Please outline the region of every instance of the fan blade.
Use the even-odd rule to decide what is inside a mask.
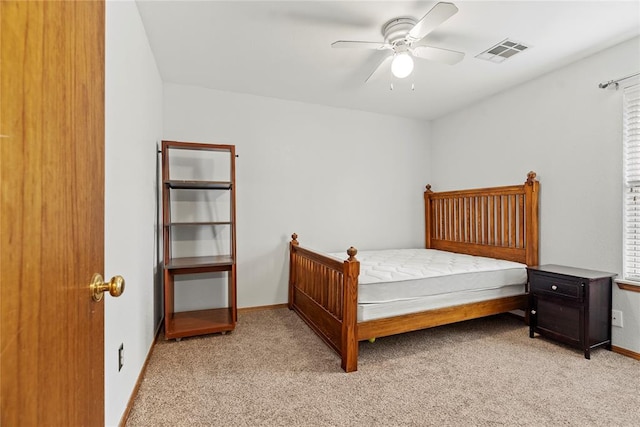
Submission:
[[[408,36],[416,40],[422,39],[424,37],[445,21],[458,12],[458,8],[453,3],[443,2],[439,2],[409,31]]]
[[[334,48],[356,48],[376,50],[380,50],[391,49],[392,46],[384,42],[377,42],[355,41],[344,41],[340,40],[333,43],[330,45]]]
[[[416,47],[412,47],[412,52],[414,56],[433,61],[453,65],[459,62],[464,58],[465,54],[462,52],[428,46],[418,46]]]
[[[382,75],[385,70],[389,73],[390,73],[390,69],[391,61],[394,55],[390,55],[385,58],[382,61],[376,68],[369,76],[365,81],[365,83],[370,82],[368,81],[375,80],[378,76]]]

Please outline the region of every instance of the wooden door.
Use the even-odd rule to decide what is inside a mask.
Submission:
[[[0,4],[0,81],[0,180],[1,191],[0,220],[1,376],[1,426],[63,426],[100,425],[104,423],[104,404],[103,303],[93,303],[88,287],[93,273],[103,273],[104,226],[104,3],[100,1],[75,2],[71,1],[32,2],[2,0]]]

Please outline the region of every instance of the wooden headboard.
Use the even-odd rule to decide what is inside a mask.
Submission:
[[[535,172],[529,172],[525,183],[521,185],[443,192],[433,192],[428,184],[424,193],[425,207],[425,247],[434,249],[509,260],[524,263],[529,266],[538,265],[539,253],[539,221],[538,208],[539,186]]]

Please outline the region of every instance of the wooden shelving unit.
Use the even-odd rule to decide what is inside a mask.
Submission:
[[[164,271],[164,331],[166,339],[180,339],[184,337],[232,331],[237,321],[236,286],[235,180],[235,146],[228,145],[169,141],[162,141],[163,217]],[[212,301],[213,308],[201,310],[183,311],[175,311],[175,291],[181,286],[175,282],[178,275],[214,273],[227,272],[227,302]],[[202,197],[193,199],[206,200],[209,205],[204,208],[196,201],[192,201],[194,214],[199,210],[209,211],[215,210],[216,196],[223,192],[228,193],[228,217],[221,219],[193,219],[175,218],[175,191],[195,192]],[[179,230],[190,229],[192,235],[209,231],[214,240],[223,234],[226,238],[222,243],[216,241],[203,250],[201,246],[192,251],[205,253],[180,253],[174,247]],[[175,178],[172,172],[172,157],[179,157],[181,167],[191,172],[194,176]],[[220,166],[220,159],[212,159],[219,154],[224,159],[228,158],[228,163],[224,163],[222,168],[228,176],[223,180],[211,180],[216,164]],[[207,152],[212,155],[207,159],[198,158],[206,156]]]

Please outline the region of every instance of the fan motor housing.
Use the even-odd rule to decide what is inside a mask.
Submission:
[[[385,38],[385,42],[394,45],[400,41],[404,41],[409,31],[416,25],[417,21],[416,19],[409,17],[399,17],[387,21],[382,27],[382,34]]]

